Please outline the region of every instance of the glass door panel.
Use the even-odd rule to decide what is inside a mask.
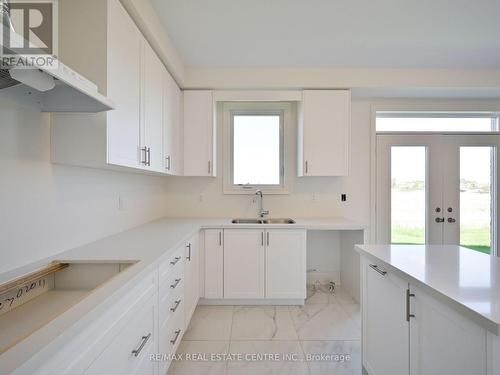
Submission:
[[[422,146],[391,146],[391,243],[396,244],[426,244],[426,201],[426,147]]]
[[[492,245],[492,238],[493,198],[494,160],[495,148],[486,146],[462,146],[460,149],[460,245],[475,250],[490,254]]]

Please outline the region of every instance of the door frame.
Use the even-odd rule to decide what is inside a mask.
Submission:
[[[480,102],[476,100],[452,99],[439,98],[434,100],[424,99],[379,99],[369,103],[369,115],[370,159],[369,163],[370,167],[370,189],[369,193],[370,197],[369,219],[370,225],[369,229],[365,231],[365,239],[374,244],[377,243],[377,191],[376,187],[377,183],[377,138],[376,125],[377,113],[383,111],[405,112],[409,111],[420,112],[435,112],[444,111],[448,112],[479,111],[495,112],[500,113],[500,105],[498,101],[485,99]],[[500,257],[500,248],[496,255]]]

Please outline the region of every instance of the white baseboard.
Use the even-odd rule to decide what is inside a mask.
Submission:
[[[225,306],[230,305],[261,305],[265,306],[270,305],[291,305],[300,306],[304,305],[305,301],[304,299],[212,299],[200,298],[199,305],[221,305]]]

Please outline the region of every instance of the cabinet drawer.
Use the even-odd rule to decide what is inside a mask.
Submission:
[[[159,306],[159,321],[161,325],[163,322],[180,309],[182,304],[182,308],[184,308],[185,301],[184,300],[184,288],[182,284],[182,280],[176,288],[172,290],[168,290],[168,293],[164,292],[160,293]],[[171,289],[168,284],[166,289]]]
[[[159,333],[159,353],[163,355],[174,353],[178,346],[181,340],[184,333],[184,303],[181,302],[177,310],[167,319],[160,324]]]
[[[92,364],[84,374],[131,374],[138,373],[138,369],[145,374],[149,373],[154,374],[154,362],[150,361],[150,366],[145,366],[143,362],[148,355],[155,352],[155,345],[156,335],[155,328],[156,310],[155,295],[145,303],[144,307],[131,317],[128,321],[125,327],[114,339],[111,343]],[[147,367],[147,371],[143,370]]]
[[[159,269],[159,278],[161,283],[163,279],[167,277],[173,272],[184,267],[184,247],[180,247],[171,254],[165,261],[160,264]]]

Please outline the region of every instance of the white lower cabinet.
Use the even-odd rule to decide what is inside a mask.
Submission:
[[[411,313],[416,316],[410,319],[410,375],[442,375],[451,374],[455,375],[482,374],[487,374],[486,369],[486,330],[482,328],[442,303],[431,297],[424,292],[416,288],[412,288],[413,297],[411,303]]]
[[[306,230],[275,229],[266,231],[265,270],[265,298],[306,299]]]
[[[185,247],[185,302],[186,300],[185,309],[186,324],[188,324],[197,305],[200,295],[200,261],[199,238],[198,233],[189,240]]]
[[[302,229],[266,229],[211,229],[205,230],[204,239],[205,263],[204,298],[209,299],[306,299],[306,231]]]
[[[150,360],[149,355],[157,352],[156,342],[157,302],[155,295],[143,305],[141,309],[128,320],[124,329],[116,336],[112,342],[84,373],[89,375],[94,374],[98,375],[103,374],[156,374],[156,364]]]
[[[170,257],[159,266],[159,314],[158,353],[162,356],[167,356],[175,352],[181,340],[188,322],[185,321],[186,301],[186,283],[187,285],[185,266],[185,247],[181,246]],[[158,368],[159,374],[164,375],[169,368],[170,362],[167,358],[161,358],[158,362]]]
[[[361,257],[362,275],[363,365],[369,375],[463,375],[478,374],[487,375],[497,374],[494,369],[494,362],[487,366],[487,334],[486,330],[444,304],[417,287],[388,271],[376,263]]]
[[[207,299],[219,299],[223,298],[223,280],[224,250],[223,241],[224,243],[223,229],[208,229],[204,231],[204,248],[205,256],[204,265],[205,269],[204,276],[204,297]]]
[[[364,262],[363,267],[363,338],[363,363],[370,375],[401,375],[408,374],[409,364],[409,332],[408,323],[405,318],[406,291],[409,285],[401,279],[383,270],[372,263]]]
[[[224,231],[224,298],[247,299],[255,299],[264,298],[265,291],[265,287],[264,283],[265,279],[264,273],[265,255],[265,231],[258,229],[228,229]]]

